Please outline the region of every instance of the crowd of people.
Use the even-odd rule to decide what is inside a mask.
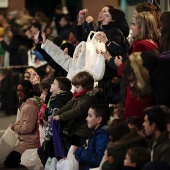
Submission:
[[[170,80],[169,68],[170,62],[169,56],[170,46],[170,11],[162,12],[158,4],[154,0],[153,3],[138,3],[135,7],[131,25],[128,25],[124,12],[111,5],[104,6],[99,13],[98,22],[94,22],[93,16],[88,16],[88,9],[83,9],[79,11],[77,20],[74,24],[70,22],[69,14],[63,14],[61,5],[56,7],[55,18],[51,23],[43,13],[39,12],[32,18],[25,10],[20,11],[16,18],[10,18],[6,19],[4,15],[0,13],[0,26],[2,30],[0,37],[1,58],[8,55],[10,66],[27,65],[26,69],[3,69],[0,84],[0,96],[4,103],[5,112],[10,115],[18,103],[16,122],[11,125],[12,130],[18,133],[20,142],[14,147],[12,152],[6,158],[3,164],[7,167],[20,167],[22,155],[27,149],[35,149],[44,168],[49,159],[56,158],[57,160],[66,159],[70,146],[73,150],[73,154],[79,165],[79,170],[88,170],[97,168],[103,170],[148,170],[170,169]],[[90,55],[87,43],[91,40],[95,50]],[[100,72],[104,68],[102,78],[96,78],[95,74]],[[93,63],[93,59],[96,55],[102,57]],[[17,80],[13,78],[12,72],[15,75],[21,73]],[[5,62],[1,59],[2,67]],[[104,62],[104,67],[101,66]]]

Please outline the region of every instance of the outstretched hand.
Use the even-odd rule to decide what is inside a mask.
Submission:
[[[33,41],[34,39],[35,44],[42,43],[44,44],[46,41],[46,36],[44,32],[36,31],[38,32],[34,32],[33,37]]]
[[[42,43],[45,44],[46,40],[46,34],[43,32],[41,32],[42,39]]]
[[[78,20],[78,25],[81,25],[83,22],[88,12],[88,9],[84,9],[79,11]]]
[[[35,44],[38,44],[39,42],[39,37],[40,31],[37,31],[33,33],[33,39]]]

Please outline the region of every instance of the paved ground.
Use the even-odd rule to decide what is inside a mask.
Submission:
[[[9,125],[14,122],[15,122],[16,116],[17,115],[8,115],[10,116],[5,115],[4,111],[0,110],[0,137],[1,137],[7,128],[8,126]]]
[[[0,137],[1,137],[7,128],[9,124],[15,122],[16,118],[16,115],[8,115],[10,116],[5,115],[5,114],[1,109],[0,112]],[[0,165],[0,170],[24,170],[28,169],[24,167],[16,168],[11,168],[13,169],[9,168],[6,168],[2,165]]]

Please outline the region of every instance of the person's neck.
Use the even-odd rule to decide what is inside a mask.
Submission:
[[[94,130],[97,130],[99,128],[100,124],[98,124],[95,128]]]
[[[156,130],[154,134],[154,142],[156,142],[156,140],[160,137],[161,133],[159,130]]]

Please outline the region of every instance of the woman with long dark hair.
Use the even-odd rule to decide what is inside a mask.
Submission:
[[[9,154],[3,164],[7,167],[19,167],[20,165],[21,160],[21,156],[24,151],[28,149],[32,149],[37,147],[38,142],[37,123],[38,113],[40,109],[40,106],[37,101],[33,96],[33,87],[31,82],[27,80],[24,80],[19,83],[18,84],[16,90],[19,101],[19,105],[17,119],[15,123],[11,125],[11,129],[17,133],[18,133],[20,142],[19,143],[19,144],[14,147],[12,152]]]

